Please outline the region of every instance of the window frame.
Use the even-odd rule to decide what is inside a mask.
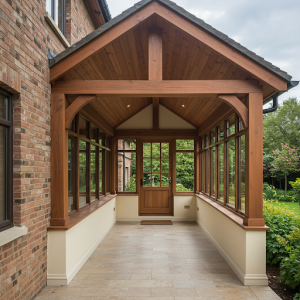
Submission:
[[[56,2],[59,0],[46,0],[46,12],[47,10],[47,2],[49,1],[50,3],[51,9],[50,13],[48,10],[48,12],[55,23],[64,36],[66,35],[66,0],[61,0],[62,5],[61,12],[61,20],[59,20],[59,17],[58,10],[57,12],[55,12],[55,2]],[[55,18],[55,13],[56,13],[57,13],[57,21]],[[61,22],[61,29],[59,26],[59,21]]]
[[[240,190],[241,182],[241,169],[240,140],[243,135],[246,135],[246,129],[241,126],[241,121],[239,117],[235,112],[229,115],[226,115],[222,121],[205,133],[200,138],[201,144],[200,157],[201,165],[200,180],[199,184],[201,193],[209,197],[217,202],[241,215],[245,215],[245,212],[241,210],[241,195]],[[229,185],[228,174],[228,141],[235,139],[235,206],[229,205],[228,192]],[[220,194],[220,169],[219,165],[220,159],[219,145],[223,144],[224,156],[223,160],[224,166],[224,192],[223,190],[224,200],[219,200]],[[212,175],[211,177],[212,169],[212,155],[214,146],[215,148],[215,175],[215,196],[211,194]],[[229,131],[229,120],[234,116],[235,118],[235,133],[228,135]],[[218,130],[223,126],[224,137],[221,140],[220,134],[221,130]],[[213,142],[212,133],[216,134]],[[205,177],[203,180],[203,173]],[[247,143],[246,139],[244,143]],[[207,191],[207,186],[209,187]]]
[[[73,136],[76,140],[76,153],[75,172],[76,196],[74,200],[75,201],[74,210],[69,212],[69,216],[70,216],[82,210],[100,200],[107,195],[111,194],[110,191],[109,181],[107,177],[111,168],[111,161],[107,161],[108,153],[112,150],[106,146],[107,143],[110,147],[110,136],[107,136],[100,128],[87,118],[79,113],[75,116],[74,121],[75,125],[72,127],[76,130],[74,131],[70,129],[68,131],[68,137]],[[79,194],[80,196],[79,187],[79,140],[86,142],[86,150],[87,154],[86,159],[87,166],[86,185],[86,204],[80,207],[79,206]],[[96,166],[95,164],[96,170],[95,174],[96,178],[96,182],[95,197],[92,197],[91,184],[91,153],[92,145],[96,147],[95,154],[96,152]],[[79,120],[81,117],[87,123],[86,128],[88,137],[80,135]],[[102,151],[102,191],[100,191],[100,173],[100,148]],[[92,141],[92,129],[96,129],[97,134],[96,142]]]
[[[7,128],[7,138],[6,153],[5,155],[7,164],[6,177],[6,197],[5,201],[6,209],[6,220],[1,222],[0,223],[0,232],[10,228],[14,226],[13,221],[13,98],[11,94],[0,88],[0,94],[7,98],[8,98],[8,120],[0,119],[0,126]]]

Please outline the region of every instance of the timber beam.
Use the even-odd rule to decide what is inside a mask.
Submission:
[[[100,96],[131,97],[193,97],[206,96],[220,94],[237,94],[262,93],[262,86],[255,80],[143,80],[137,80],[133,81],[127,80],[74,80],[70,81],[57,81],[52,87],[52,94],[67,94],[72,95],[76,94],[85,95],[95,94]]]
[[[192,137],[196,138],[197,136],[197,130],[191,129],[170,129],[158,130],[144,129],[138,130],[132,129],[134,130],[127,129],[129,130],[123,129],[125,130],[116,130],[115,132],[115,136],[120,138],[121,137],[128,137],[126,138],[133,137],[182,137]]]

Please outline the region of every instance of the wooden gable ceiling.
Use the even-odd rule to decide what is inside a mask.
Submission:
[[[153,15],[106,46],[90,57],[86,59],[63,75],[59,80],[148,80],[148,29],[156,24],[163,29],[163,80],[218,80],[257,79],[243,69],[190,35],[157,15]],[[200,127],[207,119],[222,103],[215,97],[208,97],[204,98],[160,98],[161,104],[196,127]],[[115,128],[150,104],[152,99],[130,98],[112,98],[99,96],[91,104],[103,118]],[[264,98],[271,96],[276,91],[271,87],[264,84]]]

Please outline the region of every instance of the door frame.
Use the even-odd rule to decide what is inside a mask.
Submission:
[[[171,177],[172,178],[170,186],[170,196],[171,214],[147,214],[152,216],[158,215],[162,216],[166,215],[167,216],[174,216],[174,189],[177,187],[174,183],[174,181],[176,172],[175,168],[176,158],[174,155],[175,152],[174,149],[176,138],[172,137],[162,136],[146,136],[144,137],[140,137],[137,142],[139,147],[138,146],[139,158],[139,182],[136,183],[140,186],[139,190],[139,194],[138,209],[139,216],[146,216],[148,215],[144,213],[141,213],[142,197],[142,189],[140,185],[140,180],[143,180],[143,174],[142,170],[143,166],[143,143],[146,142],[157,142],[161,143],[164,142],[168,142],[169,144],[169,165]]]

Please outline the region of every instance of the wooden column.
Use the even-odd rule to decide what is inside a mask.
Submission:
[[[64,94],[53,94],[51,97],[51,213],[50,226],[66,226],[70,221],[68,214],[68,132],[65,126],[65,118],[66,100]]]
[[[263,93],[250,93],[248,96],[249,124],[248,128],[246,131],[246,151],[245,155],[246,161],[246,196],[244,225],[253,226],[262,226],[266,223],[263,217]]]
[[[117,161],[118,157],[117,148],[117,140],[115,136],[111,137],[111,167],[110,176],[111,174],[110,183],[110,190],[111,194],[115,194],[117,190],[118,178],[118,170]]]

